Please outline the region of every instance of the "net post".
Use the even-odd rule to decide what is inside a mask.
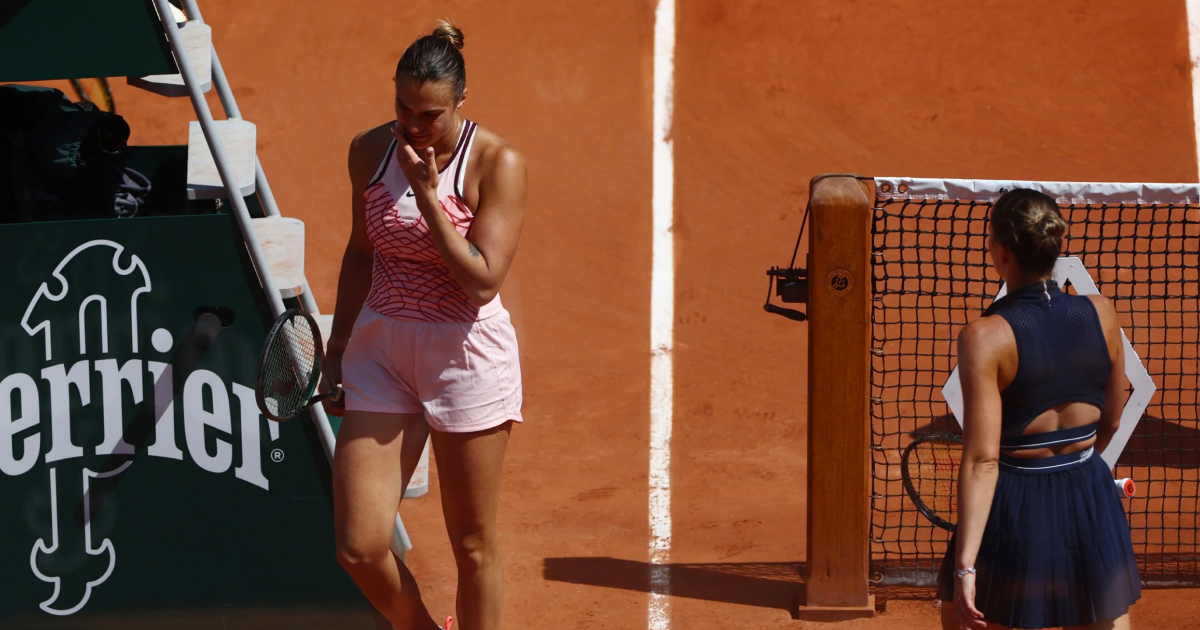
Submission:
[[[873,207],[867,183],[855,177],[814,177],[810,186],[809,341],[808,400],[807,567],[804,600],[798,608],[799,618],[857,617],[874,615],[874,598],[869,591],[870,534],[869,493],[871,300],[873,275],[871,265]]]

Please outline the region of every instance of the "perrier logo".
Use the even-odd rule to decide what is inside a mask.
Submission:
[[[112,499],[123,475],[143,457],[190,461],[209,473],[225,474],[268,491],[270,485],[262,470],[261,425],[268,425],[271,441],[278,438],[278,425],[261,419],[252,387],[224,381],[217,373],[196,367],[221,328],[202,317],[188,330],[173,331],[155,324],[154,313],[138,304],[154,291],[151,273],[141,259],[111,240],[91,240],[76,247],[53,268],[29,301],[19,324],[30,337],[29,351],[21,352],[31,370],[0,375],[0,474],[12,477],[44,473],[45,492],[39,491],[31,525],[41,536],[31,541],[29,561],[33,574],[48,586],[41,610],[54,615],[70,615],[84,608],[97,589],[117,571],[119,551],[107,536],[116,524]]]

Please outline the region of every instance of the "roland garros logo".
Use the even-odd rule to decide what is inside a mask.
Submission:
[[[268,491],[269,483],[263,472],[259,412],[252,387],[226,382],[213,371],[193,369],[182,386],[182,435],[177,434],[173,365],[169,362],[176,342],[170,331],[160,327],[144,337],[138,299],[152,291],[151,276],[143,261],[119,244],[108,240],[93,240],[80,245],[64,257],[32,297],[20,324],[34,341],[30,366],[40,361],[42,366],[31,373],[7,373],[0,382],[0,474],[15,477],[30,473],[43,455],[51,518],[30,550],[30,567],[35,577],[51,586],[40,608],[51,615],[70,615],[84,608],[96,587],[105,582],[116,569],[117,551],[103,531],[94,531],[103,497],[92,496],[97,484],[111,484],[140,457],[186,460],[215,475],[232,472],[232,477]],[[120,295],[105,294],[87,286],[71,286],[63,272],[72,265],[92,264],[106,272],[110,264]],[[145,439],[128,440],[124,420],[140,409],[144,401],[153,405],[153,426]],[[76,422],[100,422],[102,438],[98,444],[76,443],[71,431]],[[129,334],[111,336],[129,340],[130,348],[115,348],[109,333],[127,325]],[[78,346],[62,343],[77,325]],[[278,425],[267,422],[272,440],[278,437]],[[135,409],[125,409],[128,391]],[[42,416],[43,401],[47,402],[48,416]],[[241,464],[234,467],[236,449]]]

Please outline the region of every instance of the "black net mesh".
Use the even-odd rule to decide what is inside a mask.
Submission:
[[[1115,476],[1135,479],[1138,496],[1124,501],[1143,578],[1150,584],[1200,583],[1198,516],[1200,509],[1200,338],[1200,206],[1185,203],[1060,205],[1070,225],[1064,255],[1080,257],[1102,293],[1114,300],[1124,331],[1158,388],[1118,462]],[[892,200],[879,196],[874,212],[873,259],[874,265],[872,372],[872,560],[874,579],[885,584],[931,585],[950,536],[920,515],[904,492],[899,463],[905,447],[923,433],[960,431],[940,392],[956,362],[956,336],[963,325],[979,316],[1002,285],[990,266],[986,248],[988,202]]]
[[[299,413],[305,406],[315,390],[318,372],[315,334],[309,319],[303,316],[293,316],[282,320],[273,337],[269,338],[259,375],[263,402],[269,415],[279,419],[288,419]]]

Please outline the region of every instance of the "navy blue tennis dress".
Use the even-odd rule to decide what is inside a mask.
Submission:
[[[975,564],[977,570],[975,606],[988,622],[1025,629],[1080,625],[1118,618],[1141,596],[1141,584],[1125,513],[1109,467],[1091,447],[1081,452],[1038,459],[1024,459],[1001,453],[999,479]],[[1104,393],[1110,379],[1112,365],[1097,312],[1089,298],[1063,293],[1052,280],[1021,287],[997,301],[983,314],[1003,317],[1013,329],[1019,357],[1018,371],[1012,383],[1002,391],[1002,452],[1081,442],[1096,435],[1096,425],[1029,435],[1020,435],[1039,414],[1067,402],[1084,402],[1104,409]],[[956,536],[950,542],[939,575],[939,599],[953,601]]]

